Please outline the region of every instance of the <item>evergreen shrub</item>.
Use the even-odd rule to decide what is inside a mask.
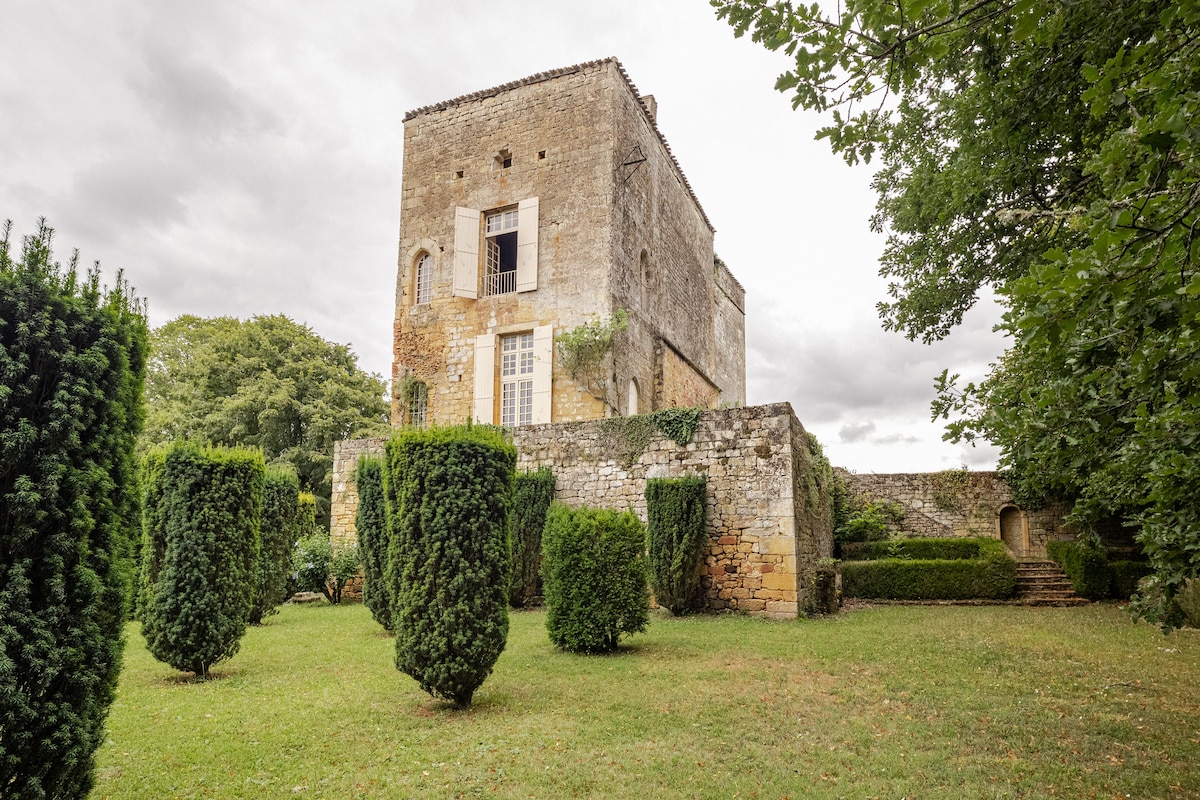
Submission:
[[[702,599],[701,567],[704,561],[708,537],[705,523],[706,501],[706,477],[702,475],[677,478],[654,478],[647,480],[645,492],[648,522],[648,564],[656,603],[678,616],[696,608]]]
[[[1105,551],[1081,542],[1067,541],[1049,541],[1046,547],[1048,556],[1059,564],[1071,582],[1075,593],[1090,600],[1099,600],[1109,597],[1112,579]]]
[[[543,572],[549,637],[556,646],[569,651],[591,653],[612,652],[617,648],[620,636],[644,631],[649,621],[649,598],[645,552],[645,530],[634,513],[582,508],[574,510],[557,503],[551,506],[543,536]]]
[[[554,496],[556,480],[552,470],[547,466],[534,471],[517,473],[514,485],[512,509],[510,516],[510,533],[513,561],[509,595],[510,605],[516,609],[531,604],[540,593],[541,546],[542,534],[549,508]]]
[[[288,599],[288,578],[293,566],[292,556],[299,515],[299,478],[292,469],[275,466],[267,469],[265,474],[259,557],[257,562],[254,598],[249,617],[250,624],[261,624],[263,618],[277,612],[277,607]]]
[[[838,516],[841,522],[834,530],[834,540],[839,543],[852,542],[881,541],[888,538],[891,528],[903,520],[906,511],[902,505],[893,501],[860,501],[846,500],[849,506],[840,510]]]
[[[387,443],[384,476],[389,505],[391,531],[386,578],[389,588],[396,639],[396,665],[433,696],[448,699],[460,708],[469,705],[474,693],[490,673],[504,647],[508,629],[508,594],[511,565],[508,519],[517,453],[502,431],[488,426],[470,426],[403,430]]]
[[[973,559],[981,557],[981,541],[996,541],[974,538],[903,538],[882,541],[843,543],[840,549],[844,560],[876,560],[886,558],[903,558],[929,560],[950,560]]]
[[[1140,581],[1154,572],[1147,560],[1114,560],[1109,562],[1109,568],[1111,577],[1110,596],[1116,599],[1126,600],[1138,592]]]
[[[1009,556],[1001,540],[977,539],[981,557],[970,559],[920,559],[892,557],[866,561],[846,561],[841,564],[843,594],[847,597],[920,600],[937,599],[1008,599],[1016,592],[1016,561]]]
[[[251,449],[204,447],[181,441],[164,450],[160,463],[146,472],[160,483],[147,494],[158,506],[146,513],[145,552],[153,557],[144,560],[146,596],[142,631],[153,657],[177,669],[207,678],[211,666],[236,654],[250,615],[259,552],[265,473],[261,451]]]
[[[355,482],[358,495],[358,505],[355,521],[363,567],[363,602],[370,610],[374,619],[387,630],[392,630],[393,624],[387,584],[384,578],[389,541],[388,522],[383,482],[383,461],[380,457],[362,456],[358,462],[355,474]]]
[[[120,668],[130,582],[131,555],[139,505],[133,449],[140,425],[148,333],[141,305],[120,279],[113,290],[101,289],[95,269],[80,279],[74,258],[65,269],[52,260],[52,230],[41,223],[36,235],[25,238],[19,261],[11,258],[8,224],[0,237],[0,796],[15,798],[84,798],[93,784],[93,753],[104,739],[104,724]]]

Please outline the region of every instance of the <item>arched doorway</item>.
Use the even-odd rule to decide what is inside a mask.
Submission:
[[[1007,506],[1000,510],[999,519],[1000,535],[1002,540],[1013,555],[1019,558],[1024,557],[1027,552],[1024,512],[1015,506]]]
[[[636,379],[629,380],[628,392],[627,415],[637,415],[639,412],[639,393]]]

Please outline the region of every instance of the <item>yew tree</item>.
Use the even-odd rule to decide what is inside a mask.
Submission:
[[[809,7],[761,0],[712,0],[719,16],[767,47],[791,55],[792,67],[776,83],[795,105],[830,115],[819,135],[850,163],[877,159],[875,230],[888,234],[880,273],[890,279],[890,297],[878,305],[885,327],[927,342],[947,336],[983,292],[995,292],[1006,310],[999,328],[1011,337],[1011,348],[981,383],[963,386],[943,372],[933,415],[949,420],[947,439],[987,439],[1002,447],[1001,466],[1027,504],[1053,494],[1075,499],[1072,520],[1084,534],[1103,518],[1117,516],[1133,527],[1156,571],[1157,590],[1144,593],[1140,614],[1174,625],[1171,598],[1186,581],[1200,576],[1200,508],[1192,491],[1200,482],[1200,280],[1196,268],[1200,202],[1200,0],[976,0],[843,0],[841,4]]]

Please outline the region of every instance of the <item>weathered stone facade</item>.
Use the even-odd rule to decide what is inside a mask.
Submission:
[[[900,535],[930,537],[986,537],[1002,539],[1015,557],[1044,558],[1046,541],[1074,538],[1074,532],[1061,521],[1069,509],[1069,503],[1051,502],[1036,510],[1021,509],[1015,502],[1010,488],[994,471],[974,472],[959,470],[929,473],[879,474],[853,473],[839,469],[838,473],[852,496],[860,501],[891,501],[899,503],[906,512],[898,526]]]
[[[549,72],[411,112],[406,117],[392,385],[402,387],[407,377],[428,385],[427,419],[442,424],[474,419],[501,423],[507,390],[519,412],[513,424],[592,419],[677,405],[710,406],[745,402],[744,292],[730,272],[713,258],[713,229],[652,118],[653,103],[641,98],[616,59],[608,59]],[[553,336],[620,309],[628,311],[628,323],[607,363],[601,401],[554,364]],[[521,334],[530,334],[518,361],[529,386],[507,383],[502,350]],[[410,404],[402,391],[394,391],[393,422],[410,422]],[[521,402],[528,404],[528,417],[520,418]]]
[[[709,544],[704,579],[708,607],[778,618],[794,617],[814,600],[816,562],[832,555],[828,486],[821,485],[819,471],[814,470],[806,433],[787,403],[703,412],[690,442],[683,447],[655,431],[641,452],[632,452],[627,419],[619,418],[581,422],[523,426],[512,431],[521,469],[551,466],[557,478],[556,499],[570,505],[632,510],[646,520],[645,479],[698,474],[707,475]],[[358,506],[351,473],[361,453],[382,451],[383,439],[340,442],[335,450],[333,536],[343,541],[354,536],[352,507]]]

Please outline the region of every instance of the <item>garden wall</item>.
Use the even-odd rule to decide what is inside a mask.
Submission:
[[[1045,545],[1047,541],[1074,538],[1074,532],[1061,521],[1071,506],[1064,502],[1049,502],[1039,509],[1023,509],[1015,502],[1010,487],[993,471],[950,470],[930,473],[862,474],[836,469],[852,497],[859,501],[893,501],[903,506],[906,514],[898,526],[900,535],[927,537],[986,537],[1002,539],[1015,557],[1046,557]]]
[[[517,427],[513,432],[521,469],[551,466],[557,478],[556,499],[570,505],[632,510],[646,520],[644,492],[646,478],[703,474],[707,476],[709,545],[704,580],[708,607],[778,618],[793,618],[813,602],[816,563],[832,555],[829,488],[813,461],[808,436],[787,403],[701,412],[698,426],[687,444],[682,446],[651,427],[647,416]],[[383,439],[343,441],[335,444],[331,531],[334,540],[354,540],[353,519],[357,501],[352,478],[354,465],[361,453],[382,451]]]

